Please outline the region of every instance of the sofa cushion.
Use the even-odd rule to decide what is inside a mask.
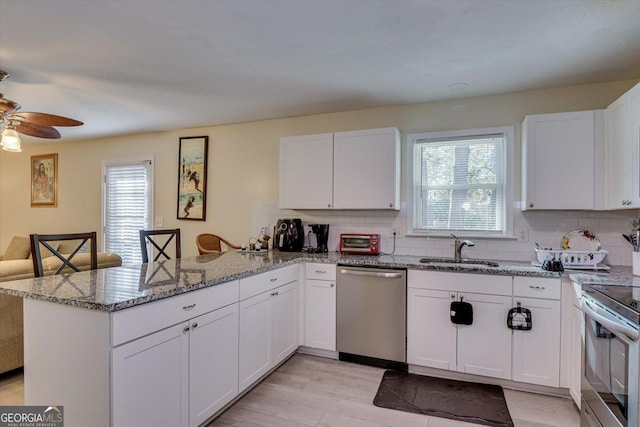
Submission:
[[[11,260],[28,259],[30,252],[30,242],[28,238],[24,237],[14,236],[11,241],[7,248],[3,257],[3,260]]]
[[[22,260],[9,260],[0,262],[0,281],[15,280],[30,278],[34,276],[33,264],[32,260],[28,259],[29,260],[24,259]]]
[[[97,253],[98,269],[120,266],[122,262],[121,256],[111,253]],[[78,267],[81,271],[90,270],[90,253],[78,253],[69,261]],[[43,264],[43,268],[46,276],[54,272],[62,265],[62,261],[53,255],[42,260]],[[71,268],[67,267],[61,271],[63,273],[74,272]]]
[[[57,250],[62,254],[71,254],[78,246],[81,242],[81,240],[70,240],[66,241],[60,241]],[[88,246],[88,242],[85,243],[80,249],[78,253],[88,253],[89,251]]]
[[[47,248],[41,244],[40,247],[41,259],[47,258],[48,257],[53,256],[53,253]],[[48,243],[53,249],[58,251],[59,249],[59,243],[57,242],[48,242]],[[31,259],[32,255],[30,251],[28,258]]]

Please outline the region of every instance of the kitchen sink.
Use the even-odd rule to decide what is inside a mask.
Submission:
[[[456,260],[453,258],[437,258],[423,258],[419,260],[420,263],[431,264],[435,265],[440,264],[448,266],[466,266],[471,267],[475,266],[494,267],[499,267],[499,263],[494,261],[477,259],[466,259]]]

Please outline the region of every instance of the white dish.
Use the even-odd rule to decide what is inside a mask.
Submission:
[[[593,233],[588,230],[582,229],[575,229],[566,233],[561,240],[561,245],[562,250],[583,251],[599,251],[601,248],[601,244],[599,238]]]

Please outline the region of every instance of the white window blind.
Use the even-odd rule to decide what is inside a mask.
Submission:
[[[507,180],[507,136],[503,132],[462,134],[454,131],[449,135],[444,132],[435,134],[420,134],[410,135],[413,145],[413,232],[427,231],[438,232],[443,234],[458,231],[480,235],[504,235],[507,228],[508,201]]]
[[[152,163],[148,160],[125,163],[111,163],[105,164],[104,182],[105,186],[104,213],[104,241],[105,251],[115,253],[121,256],[124,264],[138,264],[142,262],[140,251],[139,230],[151,228],[151,207]]]

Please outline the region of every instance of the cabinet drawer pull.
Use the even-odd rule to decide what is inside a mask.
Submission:
[[[528,286],[532,289],[541,290],[543,290],[547,287],[542,286],[538,286],[530,285]]]
[[[270,281],[272,282],[276,282],[278,280],[277,276],[276,278],[271,278]]]
[[[184,308],[182,309],[188,311],[194,308],[197,305],[195,303],[185,306],[181,307]]]
[[[327,272],[324,270],[315,270],[315,273],[320,274],[324,274]]]

